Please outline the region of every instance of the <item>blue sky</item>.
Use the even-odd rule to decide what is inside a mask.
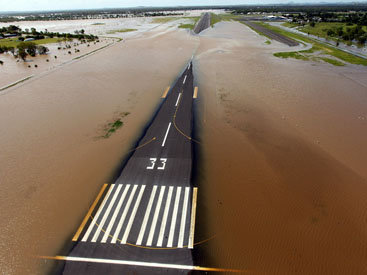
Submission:
[[[288,3],[290,2],[297,3],[328,2],[355,2],[355,0],[347,0],[343,1],[333,0],[263,0],[225,0],[227,1],[219,0],[203,0],[199,1],[191,0],[128,0],[57,0],[59,1],[51,0],[0,0],[0,11],[22,11],[45,10],[73,9],[98,8],[130,7],[143,6],[173,6],[180,5],[184,6],[189,5],[227,5],[250,4],[261,4],[284,3]]]

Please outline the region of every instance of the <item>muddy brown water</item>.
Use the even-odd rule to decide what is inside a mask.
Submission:
[[[224,268],[237,268],[252,274],[365,274],[367,270],[367,171],[365,167],[367,160],[367,88],[366,69],[358,66],[334,67],[327,64],[278,59],[272,56],[273,51],[286,51],[288,47],[276,42],[266,46],[264,39],[242,24],[225,22],[218,24],[196,38],[181,30],[157,30],[125,43],[119,43],[88,58],[72,64],[26,84],[0,97],[1,152],[0,159],[1,187],[0,265],[3,274],[46,274],[51,264],[35,259],[34,255],[57,255],[71,237],[103,183],[108,181],[160,101],[160,95],[175,78],[198,45],[194,61],[194,71],[199,91],[197,125],[200,139],[197,178],[199,186],[198,216],[196,241],[213,238],[200,246],[199,264]],[[108,139],[96,139],[103,127],[120,112],[132,113],[124,119],[124,127]]]

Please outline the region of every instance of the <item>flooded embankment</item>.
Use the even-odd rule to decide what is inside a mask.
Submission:
[[[271,45],[265,45],[266,38],[261,37],[245,26],[238,23],[220,23],[202,34],[194,65],[196,78],[200,88],[200,119],[199,123],[201,139],[201,165],[198,171],[200,204],[206,215],[196,224],[205,223],[206,237],[202,231],[200,238],[215,236],[212,240],[202,245],[207,257],[199,262],[221,267],[239,268],[254,274],[365,274],[367,270],[367,169],[367,86],[366,69],[359,66],[334,67],[327,64],[277,59],[271,52],[288,50],[286,46],[273,41]]]
[[[143,34],[138,38],[116,44],[89,57],[65,66],[16,88],[0,96],[0,124],[2,129],[0,133],[0,166],[1,182],[0,203],[2,224],[0,228],[0,264],[2,274],[45,274],[50,266],[35,258],[36,255],[56,255],[62,251],[64,245],[71,237],[103,184],[109,181],[114,173],[159,104],[161,95],[187,63],[199,41],[184,30],[164,30],[160,29]],[[101,138],[108,123],[114,122],[123,113],[130,113],[122,118],[123,126],[108,138]]]

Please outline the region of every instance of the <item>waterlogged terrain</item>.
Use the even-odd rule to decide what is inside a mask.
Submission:
[[[4,274],[45,274],[50,268],[52,263],[38,260],[35,255],[56,255],[65,251],[64,245],[71,237],[103,183],[109,181],[159,103],[161,94],[172,83],[194,53],[193,67],[199,93],[196,101],[199,157],[196,172],[199,192],[196,242],[210,239],[198,247],[198,264],[226,268],[238,268],[253,274],[364,274],[367,270],[367,226],[367,173],[365,167],[367,160],[367,71],[363,66],[350,65],[335,67],[329,64],[282,59],[273,56],[273,52],[288,51],[288,47],[275,41],[270,43],[243,24],[232,22],[222,22],[196,36],[176,27],[171,27],[172,22],[143,32],[123,42],[117,43],[88,57],[63,66],[0,96],[0,124],[6,131],[0,131],[1,220],[6,221],[0,228],[0,265]],[[111,129],[115,131],[106,138],[101,138]],[[124,27],[140,29],[132,24]]]

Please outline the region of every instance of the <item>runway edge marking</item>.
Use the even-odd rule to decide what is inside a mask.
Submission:
[[[81,224],[78,229],[73,238],[72,241],[76,241],[78,240],[80,235],[89,219],[97,204],[105,190],[108,185],[109,184],[104,184],[101,189],[93,203],[89,209]]]
[[[38,258],[50,260],[70,261],[75,262],[99,263],[112,264],[124,265],[139,266],[145,267],[166,268],[182,270],[191,270],[206,271],[221,272],[244,273],[244,270],[232,269],[220,268],[206,267],[189,265],[173,264],[160,263],[148,262],[135,261],[121,260],[112,259],[94,258],[77,257],[71,256],[63,256],[57,255],[59,256],[38,256]]]
[[[170,89],[170,86],[168,86],[162,95],[161,98],[166,98],[167,95]]]
[[[195,222],[196,216],[197,198],[198,187],[194,187],[193,190],[192,205],[191,214],[191,218],[190,231],[188,248],[193,250],[194,242]]]

